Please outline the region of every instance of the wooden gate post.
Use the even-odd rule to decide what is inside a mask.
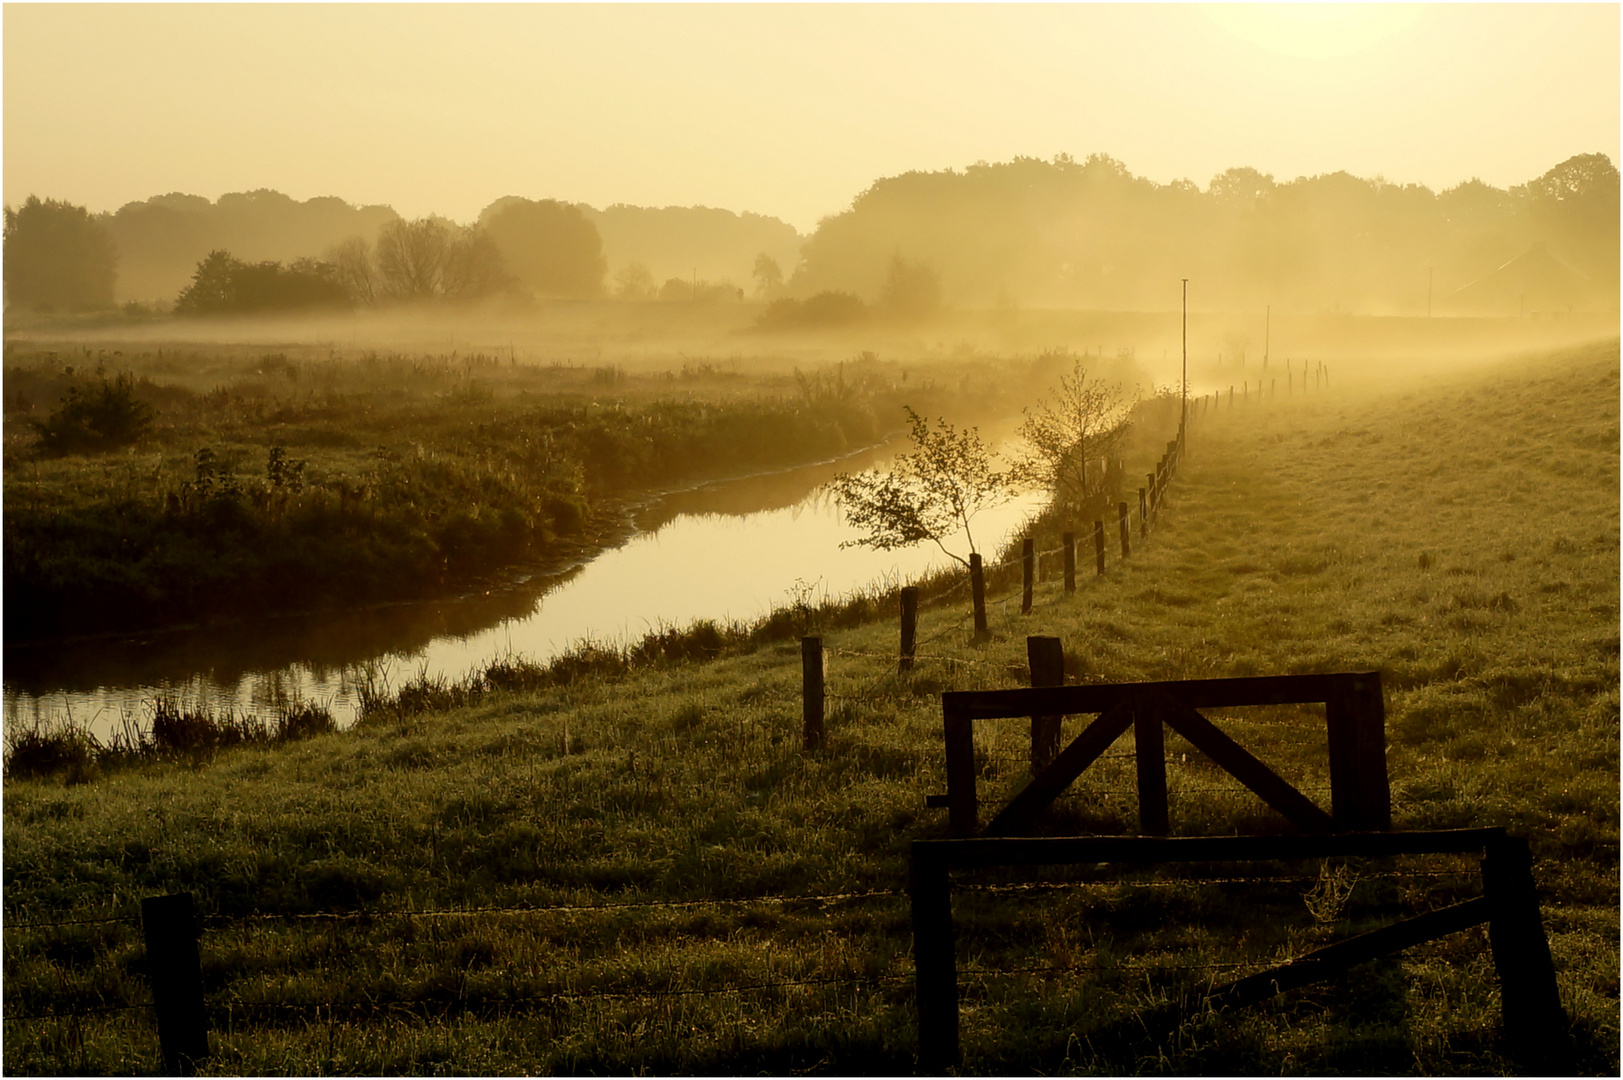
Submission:
[[[1030,614],[1032,607],[1035,573],[1035,557],[1034,538],[1027,537],[1022,539],[1022,597],[1021,614]]]
[[[1073,593],[1076,587],[1075,574],[1075,536],[1073,532],[1064,532],[1063,537],[1063,588],[1066,593]]]
[[[803,687],[803,750],[810,751],[821,748],[824,743],[824,709],[825,699],[823,645],[822,638],[817,636],[802,637]]]
[[[141,905],[148,977],[151,982],[165,1072],[169,1075],[191,1076],[209,1055],[208,1036],[203,1000],[197,918],[192,893],[186,893],[144,898]]]
[[[973,833],[977,824],[977,798],[973,746],[972,720],[954,709],[943,699],[944,746],[950,831],[956,836],[967,836]]]
[[[1134,716],[1135,760],[1137,779],[1141,833],[1149,835],[1164,835],[1170,830],[1166,778],[1163,723],[1159,708],[1141,697],[1133,703]]]
[[[1124,560],[1131,556],[1129,513],[1128,504],[1121,500],[1118,504],[1118,512],[1121,554]]]
[[[909,881],[914,954],[918,1027],[918,1066],[921,1073],[935,1076],[959,1063],[958,997],[948,864],[913,843]]]
[[[1482,865],[1484,895],[1488,902],[1490,947],[1500,983],[1504,1040],[1506,1055],[1531,1075],[1571,1075],[1573,1052],[1567,1018],[1563,1010],[1531,872],[1531,856],[1525,838],[1506,837],[1488,846]]]
[[[1027,644],[1030,685],[1034,687],[1064,686],[1064,659],[1061,639],[1053,636],[1028,636]],[[1061,716],[1031,716],[1031,741],[1030,754],[1031,774],[1036,776],[1053,763],[1059,752],[1061,737]]]
[[[1096,558],[1097,576],[1105,576],[1105,545],[1104,528],[1102,520],[1095,520],[1094,525],[1094,542]]]
[[[1346,677],[1326,701],[1327,737],[1330,769],[1332,813],[1337,829],[1352,831],[1385,831],[1391,828],[1390,790],[1385,753],[1386,732],[1380,673],[1371,671]]]
[[[985,586],[982,556],[978,553],[973,553],[969,556],[974,627],[974,636],[976,641],[984,641],[989,635],[987,620],[985,598]]]
[[[919,589],[915,586],[905,586],[900,591],[900,645],[899,674],[905,674],[913,670],[916,648],[916,627]]]

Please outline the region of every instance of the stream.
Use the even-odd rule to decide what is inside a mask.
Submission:
[[[3,655],[4,724],[9,732],[36,723],[76,723],[102,739],[150,718],[151,702],[161,695],[221,712],[269,713],[290,700],[325,705],[342,727],[356,719],[358,689],[367,679],[394,688],[420,674],[454,680],[504,654],[544,662],[586,640],[622,645],[656,629],[685,626],[697,620],[751,620],[804,595],[835,599],[876,584],[911,580],[953,562],[932,544],[887,552],[839,545],[859,535],[844,522],[825,485],[836,474],[883,464],[908,445],[901,439],[834,461],[705,485],[660,496],[633,512],[635,530],[627,540],[557,574],[514,575],[498,586],[453,598],[251,620],[112,638],[7,647]],[[990,557],[1043,505],[1044,496],[1033,492],[979,516],[974,522],[976,546]]]

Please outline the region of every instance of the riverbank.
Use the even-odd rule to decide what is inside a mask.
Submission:
[[[1031,615],[994,604],[992,641],[972,646],[961,606],[926,607],[918,667],[896,672],[894,619],[822,629],[829,649],[828,746],[800,750],[800,648],[786,639],[710,658],[591,670],[544,687],[494,689],[437,711],[387,712],[349,732],[122,772],[91,784],[7,780],[4,805],[7,945],[5,1069],[20,1074],[150,1071],[158,1055],[133,918],[138,897],[189,889],[205,915],[202,949],[214,1071],[239,1073],[908,1072],[915,1068],[913,979],[906,893],[909,842],[943,834],[944,814],[924,801],[943,789],[940,692],[1024,684],[1027,634],[1060,636],[1072,680],[1093,682],[1376,669],[1383,675],[1395,828],[1498,825],[1531,839],[1542,914],[1582,1075],[1618,1071],[1618,354],[1615,343],[1488,370],[1211,414],[1197,425],[1168,508],[1131,557],[1067,596],[1054,580],[1040,585]],[[1274,864],[1205,881],[1093,866],[1043,879],[970,874],[955,892],[966,1073],[1503,1073],[1496,983],[1481,929],[1453,936],[1241,1011],[1203,1009],[1210,987],[1398,918],[1478,894],[1476,864],[1443,858]],[[1166,736],[1173,832],[1266,831],[1284,826],[1193,747]],[[1322,713],[1275,708],[1213,713],[1213,720],[1313,799],[1327,786]],[[1088,772],[1052,827],[1066,831],[1135,831],[1134,764],[1125,744]],[[1025,721],[978,730],[982,798],[998,801],[1022,781]]]
[[[1016,410],[1017,395],[1037,373],[1032,362],[974,362],[922,369],[932,385],[905,385],[910,372],[873,360],[805,374],[756,378],[703,365],[674,374],[628,376],[622,369],[522,368],[493,358],[375,357],[303,361],[276,353],[229,363],[214,357],[148,351],[85,371],[55,352],[7,355],[5,582],[7,644],[77,635],[152,629],[240,616],[350,607],[455,594],[514,567],[556,562],[626,533],[616,510],[670,488],[837,456],[874,442],[894,425],[903,399],[982,418]],[[50,442],[66,402],[122,392],[151,416],[143,434],[126,450],[88,452]],[[197,388],[200,371],[231,379],[207,391]]]

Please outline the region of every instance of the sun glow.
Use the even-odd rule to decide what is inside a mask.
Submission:
[[[1318,60],[1350,57],[1416,24],[1426,12],[1423,5],[1286,3],[1282,4],[1215,4],[1202,6],[1208,18],[1234,36],[1272,52],[1301,59]]]

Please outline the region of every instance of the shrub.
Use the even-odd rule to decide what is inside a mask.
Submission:
[[[53,454],[106,451],[135,443],[149,433],[153,425],[154,413],[152,406],[134,397],[135,381],[129,374],[120,374],[110,381],[103,378],[90,388],[70,387],[61,403],[46,420],[31,422],[40,436],[42,451]]]

